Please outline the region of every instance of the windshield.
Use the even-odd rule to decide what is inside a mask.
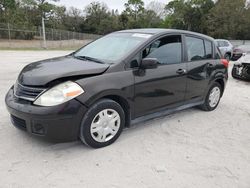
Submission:
[[[109,63],[113,63],[121,59],[127,55],[131,51],[132,51],[141,44],[153,35],[146,34],[132,33],[114,33],[109,35],[108,35],[101,38],[89,44],[81,49],[75,53],[74,57],[92,58],[97,59],[103,62]]]
[[[218,41],[220,40],[216,41],[216,42],[219,48],[220,47],[228,47],[229,45],[230,44],[226,41]]]

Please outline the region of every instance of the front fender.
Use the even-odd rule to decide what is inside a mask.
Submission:
[[[117,72],[105,73],[101,75],[86,78],[77,80],[76,82],[84,89],[84,93],[76,98],[78,100],[85,105],[89,107],[89,106],[93,105],[96,101],[107,96],[117,96],[121,97],[127,101],[127,102],[130,106],[130,108],[133,108],[134,92],[134,76],[132,71],[124,71],[120,72]]]

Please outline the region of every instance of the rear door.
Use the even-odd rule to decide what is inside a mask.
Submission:
[[[188,69],[187,78],[187,85],[186,100],[195,100],[199,101],[199,100],[203,99],[204,93],[207,87],[208,87],[209,81],[210,79],[215,66],[215,63],[213,57],[213,44],[211,41],[201,38],[194,36],[187,35],[185,38],[186,54],[186,60]]]

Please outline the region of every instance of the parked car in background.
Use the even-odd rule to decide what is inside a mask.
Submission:
[[[233,51],[232,60],[235,61],[236,61],[240,58],[241,58],[244,53],[250,53],[250,45],[239,45],[241,46],[234,47]]]
[[[217,44],[217,45],[221,52],[221,53],[225,59],[229,60],[227,61],[231,60],[233,52],[233,46],[230,42],[230,41],[223,39],[217,39],[215,40]]]
[[[250,81],[250,53],[246,53],[245,55],[245,52],[239,60],[234,63],[234,66],[232,72],[232,76],[237,79],[241,79]]]
[[[216,109],[224,92],[228,78],[228,61],[222,58],[216,47],[214,39],[205,35],[187,31],[164,29],[138,29],[121,31],[109,34],[85,46],[79,50],[67,56],[36,62],[26,66],[21,72],[15,84],[10,88],[5,99],[8,110],[11,115],[11,121],[15,126],[32,134],[59,141],[72,141],[80,137],[83,143],[94,148],[98,148],[110,145],[119,137],[124,127],[128,127],[133,124],[188,108],[198,106],[205,111],[212,111]]]

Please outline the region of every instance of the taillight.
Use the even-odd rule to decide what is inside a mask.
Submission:
[[[229,61],[225,59],[221,59],[221,62],[227,69],[229,65]]]

